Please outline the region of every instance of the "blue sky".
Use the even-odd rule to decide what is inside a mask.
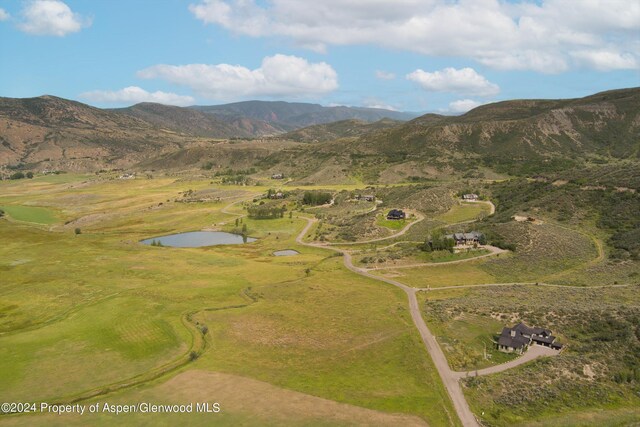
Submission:
[[[576,98],[609,89],[640,86],[640,1],[556,0],[532,1],[462,0],[318,0],[312,3],[304,0],[120,0],[100,1],[78,0],[0,0],[0,96],[27,97],[50,94],[103,107],[127,106],[144,100],[177,105],[209,105],[251,99],[315,102],[327,105],[379,106],[408,111],[459,113],[486,102],[518,98]]]

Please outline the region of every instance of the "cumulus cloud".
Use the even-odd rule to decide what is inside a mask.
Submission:
[[[143,102],[153,102],[168,105],[184,106],[193,105],[195,101],[194,97],[181,95],[161,91],[149,92],[137,86],[130,86],[123,89],[115,91],[105,91],[99,90],[82,93],[80,97],[89,101],[98,103],[121,104],[133,104]]]
[[[577,63],[586,67],[596,69],[602,71],[607,71],[619,69],[635,69],[639,68],[639,59],[630,54],[625,54],[613,51],[599,50],[585,50],[572,52],[571,55]]]
[[[4,21],[9,19],[10,18],[10,14],[4,10],[5,9],[0,8],[0,21]]]
[[[22,21],[18,24],[18,28],[27,33],[37,35],[43,35],[64,36],[70,33],[77,32],[83,28],[91,25],[91,20],[73,12],[65,3],[59,0],[33,0],[28,2],[22,12]]]
[[[464,99],[458,100],[449,103],[447,112],[460,113],[464,113],[481,105],[483,103],[470,99]]]
[[[484,77],[471,68],[464,68],[460,69],[450,68],[446,68],[439,71],[429,72],[419,69],[407,75],[407,79],[415,82],[421,87],[427,91],[436,92],[446,92],[463,94],[481,96],[489,96],[498,94],[500,90],[498,85],[490,82]]]
[[[396,76],[394,73],[377,70],[375,73],[376,77],[377,78],[383,80],[392,80],[396,78]]]
[[[195,18],[205,23],[219,26],[235,33],[254,37],[271,36],[288,38],[303,47],[321,51],[332,45],[354,45],[371,44],[388,48],[412,51],[427,55],[466,57],[497,69],[512,70],[533,70],[546,73],[562,72],[574,65],[570,52],[577,50],[620,50],[621,54],[633,57],[637,66],[640,50],[634,42],[640,29],[640,2],[624,0],[551,0],[512,2],[493,0],[361,0],[345,2],[341,0],[324,0],[320,2],[302,2],[298,0],[201,0],[190,5],[189,9]]]
[[[303,96],[323,94],[335,90],[338,86],[337,75],[334,69],[326,62],[310,63],[305,59],[300,57],[277,54],[263,59],[260,67],[252,70],[240,65],[218,64],[213,65],[203,64],[171,65],[158,64],[137,72],[139,77],[147,79],[160,78],[172,83],[187,86],[204,97],[212,99],[219,99],[258,96]]]

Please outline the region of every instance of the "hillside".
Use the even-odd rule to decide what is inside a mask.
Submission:
[[[355,177],[366,182],[406,182],[450,176],[476,177],[514,175],[527,176],[564,170],[588,162],[603,164],[622,158],[637,160],[640,152],[640,87],[606,92],[578,99],[558,100],[516,100],[484,105],[461,116],[424,115],[408,122],[381,119],[372,123],[356,118],[301,128],[277,137],[251,142],[262,147],[248,154],[246,145],[222,145],[212,139],[248,138],[257,135],[276,135],[297,122],[299,126],[315,117],[326,117],[345,112],[354,116],[366,111],[368,120],[386,110],[322,107],[314,104],[252,101],[213,107],[171,107],[155,104],[139,104],[125,109],[105,110],[51,96],[26,99],[0,98],[0,165],[39,170],[50,168],[81,171],[92,171],[105,168],[153,165],[155,169],[200,169],[205,158],[221,167],[232,167],[234,158],[265,172],[281,171],[301,182],[348,181]],[[298,144],[279,146],[281,140],[289,140]],[[242,150],[237,156],[227,154],[235,149]]]
[[[130,107],[113,110],[114,111],[138,118],[161,128],[194,136],[214,138],[249,138],[257,136],[274,135],[283,132],[262,120],[241,116],[208,114],[196,109],[171,106],[153,103],[140,103]]]
[[[580,158],[596,158],[602,161],[613,158],[638,158],[640,151],[640,87],[606,92],[579,99],[559,100],[525,100],[507,101],[481,106],[461,116],[453,117],[423,116],[395,128],[364,136],[350,146],[353,151],[364,153],[378,152],[397,158],[418,158],[422,160],[451,163],[454,158],[464,167],[470,167],[478,163],[509,173],[527,173],[536,168],[553,169],[565,167],[567,162]],[[461,156],[468,159],[477,159],[473,162],[460,160]]]
[[[50,96],[43,96],[35,98],[22,99],[0,98],[0,165],[10,165],[23,164],[69,170],[96,170],[106,165],[119,167],[130,166],[151,155],[180,148],[192,140],[158,128],[151,124],[137,118],[111,111],[102,110],[77,102]]]
[[[365,135],[378,130],[387,129],[398,126],[403,123],[397,120],[385,119],[370,123],[354,119],[340,121],[324,124],[315,125],[289,132],[280,136],[280,138],[301,142],[324,142],[347,137],[357,137]]]
[[[414,118],[414,114],[375,108],[369,108],[338,106],[326,107],[318,104],[300,103],[292,103],[280,101],[246,101],[214,106],[197,106],[191,107],[197,110],[218,115],[240,116],[264,121],[274,126],[287,130],[291,130],[314,125],[352,119],[368,122],[375,122],[386,118],[388,119],[404,121]]]

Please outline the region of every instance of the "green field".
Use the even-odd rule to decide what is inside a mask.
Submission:
[[[231,425],[251,419],[272,419],[264,405],[247,409],[230,390],[253,384],[275,394],[308,401],[308,408],[341,403],[339,407],[307,416],[302,412],[287,421],[293,424],[324,423],[329,413],[341,415],[335,422],[398,424],[458,425],[456,416],[429,357],[411,323],[404,294],[391,287],[347,271],[332,251],[298,246],[294,239],[306,222],[294,217],[270,220],[240,219],[256,242],[244,245],[186,249],[146,246],[136,243],[143,238],[210,227],[234,231],[236,217],[245,213],[240,202],[262,192],[265,188],[213,187],[208,182],[168,179],[47,184],[32,192],[20,192],[21,183],[3,182],[0,204],[35,205],[53,211],[64,210],[68,224],[57,223],[50,232],[23,222],[0,220],[0,383],[0,401],[67,401],[97,396],[94,401],[136,402],[146,398],[182,403],[193,400],[197,390],[157,393],[157,389],[189,372],[221,375],[229,381],[228,405],[221,422]],[[182,193],[188,190],[225,192],[225,202],[180,203]],[[47,416],[0,417],[0,423],[49,424]],[[160,416],[118,418],[119,423],[164,422],[166,418]],[[78,424],[109,422],[109,415],[75,419]],[[272,257],[272,251],[289,248],[299,250],[300,256]],[[207,418],[195,416],[188,422],[207,423]],[[286,410],[288,402],[274,403]],[[197,359],[190,362],[192,351]]]
[[[377,215],[376,218],[376,224],[381,227],[385,227],[394,230],[398,231],[402,229],[406,226],[407,222],[406,220],[390,220],[386,219],[385,215]]]
[[[338,186],[338,205],[300,213],[290,199],[283,219],[248,219],[246,207],[266,192],[267,187],[218,185],[206,180],[167,177],[123,181],[67,175],[61,181],[37,179],[20,182],[0,182],[0,203],[8,215],[0,223],[0,401],[112,402],[126,404],[142,401],[181,404],[218,398],[225,409],[215,421],[222,425],[255,424],[322,425],[460,425],[448,395],[411,319],[405,294],[393,286],[347,271],[342,258],[329,249],[297,245],[295,238],[307,223],[301,216],[320,218],[308,234],[311,241],[353,235],[370,236],[378,227],[370,205],[351,204]],[[433,289],[419,294],[426,320],[454,369],[473,370],[511,359],[490,347],[493,334],[516,314],[530,323],[548,321],[563,339],[586,345],[582,319],[633,323],[638,298],[628,290],[587,294],[603,307],[590,310],[585,298],[546,287],[543,297],[532,300],[518,288],[436,290],[441,287],[521,281],[563,282],[609,268],[596,237],[579,229],[550,222],[538,225],[511,222],[481,225],[516,245],[516,251],[474,260],[486,251],[425,253],[417,248],[429,231],[447,221],[463,221],[473,217],[471,210],[485,205],[456,206],[436,221],[427,215],[403,237],[343,248],[354,251],[354,264],[379,268],[371,272],[413,286]],[[516,383],[545,364],[463,383],[472,408],[493,426],[520,423],[530,419],[549,425],[573,412],[599,420],[596,410],[608,410],[616,420],[627,420],[637,414],[628,406],[635,402],[625,387],[605,376],[597,376],[598,385],[619,396],[600,403],[580,385],[569,390],[588,394],[584,404],[553,405],[554,414],[542,408],[543,402],[528,396],[532,410],[509,409],[507,396],[491,404],[487,395],[508,396],[500,381]],[[168,423],[211,424],[210,415],[135,414],[125,418],[110,414],[58,418],[42,415],[0,416],[0,424],[121,424]],[[151,247],[139,244],[141,239],[173,233],[205,229],[240,232],[244,228],[256,243],[202,248]],[[597,345],[598,352],[570,353],[565,363],[600,358],[605,348]],[[622,379],[636,374],[615,358],[607,359]],[[357,220],[340,229],[340,220],[360,214],[370,222],[357,229]],[[626,277],[635,278],[636,263],[617,265]],[[423,190],[430,197],[441,197],[444,207],[451,191]],[[296,249],[300,255],[274,258],[274,250]],[[566,324],[555,318],[564,305],[572,310]],[[428,266],[393,269],[404,263],[432,263]],[[491,306],[491,298],[514,308]],[[405,189],[386,189],[390,198]],[[614,320],[602,317],[606,311],[617,314]],[[363,263],[364,257],[376,258],[374,263]]]
[[[34,223],[48,225],[52,224],[58,221],[54,213],[49,209],[40,207],[20,205],[5,205],[0,207],[1,211],[2,210],[14,220]]]
[[[451,224],[475,220],[484,215],[488,215],[490,211],[489,206],[485,203],[479,203],[461,202],[458,204],[453,205],[449,211],[435,217],[435,219],[446,223]]]

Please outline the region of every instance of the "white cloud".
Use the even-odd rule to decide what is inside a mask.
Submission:
[[[37,35],[43,35],[64,36],[67,34],[80,31],[83,28],[91,25],[91,20],[73,12],[64,2],[57,0],[33,0],[28,2],[22,12],[22,21],[17,27],[27,33]]]
[[[639,59],[628,53],[621,53],[613,51],[599,50],[585,50],[573,52],[571,54],[577,64],[584,66],[588,68],[593,68],[602,71],[606,71],[620,69],[635,69],[639,68]]]
[[[10,14],[4,10],[5,9],[0,8],[0,21],[4,21],[9,19],[10,18]]]
[[[383,80],[392,80],[396,78],[396,76],[394,73],[377,70],[375,73],[376,77],[377,78]]]
[[[447,112],[460,113],[464,113],[481,105],[483,105],[482,103],[471,99],[463,99],[461,100],[457,100],[450,103],[449,104]]]
[[[297,0],[200,0],[188,7],[195,17],[205,23],[219,26],[235,33],[255,37],[271,36],[288,38],[298,45],[321,52],[331,45],[354,45],[371,44],[388,48],[412,51],[427,55],[465,57],[498,69],[533,70],[546,73],[564,72],[572,65],[570,51],[586,50],[622,51],[633,58],[637,67],[640,50],[634,42],[640,29],[640,2],[625,0],[549,0],[512,2],[497,0],[357,0],[326,0],[315,2],[304,2]]]
[[[338,85],[336,71],[325,62],[309,63],[305,58],[278,54],[264,58],[259,68],[252,70],[240,65],[218,64],[214,65],[200,64],[176,65],[155,65],[137,72],[139,77],[147,79],[160,78],[175,84],[188,86],[204,97],[212,99],[219,99],[258,96],[307,96],[327,93],[337,89]]]
[[[195,99],[190,96],[186,96],[159,91],[153,92],[149,92],[137,86],[131,86],[120,90],[114,91],[103,91],[99,90],[82,93],[80,97],[89,101],[99,103],[128,104],[133,104],[143,102],[153,102],[168,105],[186,106],[195,104]]]
[[[399,110],[395,107],[380,100],[376,98],[368,98],[363,101],[362,105],[365,107],[370,108],[382,109],[394,111],[398,111]]]
[[[460,69],[450,68],[446,68],[442,70],[433,72],[427,72],[419,69],[407,75],[406,78],[419,84],[423,89],[433,92],[446,92],[480,96],[489,96],[498,94],[500,90],[498,85],[490,82],[484,77],[471,68],[464,68]]]

